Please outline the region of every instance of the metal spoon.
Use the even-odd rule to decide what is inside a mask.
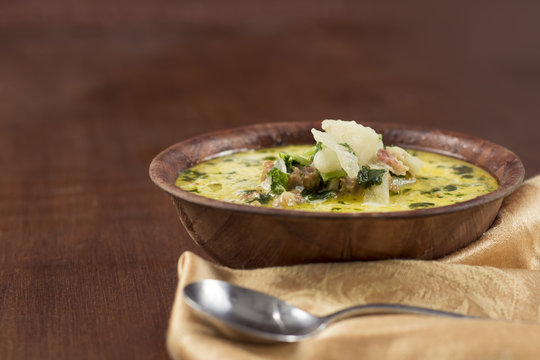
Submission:
[[[215,326],[224,334],[234,339],[256,342],[296,342],[310,337],[324,329],[330,323],[350,317],[366,315],[407,313],[450,317],[457,318],[475,318],[471,316],[412,306],[392,304],[372,304],[353,306],[323,317],[318,317],[273,296],[218,280],[207,279],[191,283],[184,287],[184,298],[187,304],[197,311],[197,313]]]

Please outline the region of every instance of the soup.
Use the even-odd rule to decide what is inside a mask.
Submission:
[[[411,155],[421,160],[422,166],[413,180],[403,177],[396,177],[400,182],[400,188],[390,191],[387,203],[382,204],[366,200],[366,190],[362,188],[352,192],[325,191],[313,192],[300,191],[303,201],[282,207],[296,210],[326,212],[380,212],[413,210],[448,205],[469,200],[497,189],[498,183],[488,172],[467,162],[438,154],[416,150],[407,150]],[[295,146],[280,147],[241,152],[208,160],[180,173],[175,183],[179,188],[213,199],[235,203],[269,207],[276,207],[275,202],[261,199],[261,173],[268,162],[274,162],[280,158],[280,153],[295,154],[300,156],[308,152],[312,145],[293,145]],[[259,194],[259,198],[254,198],[252,194]]]

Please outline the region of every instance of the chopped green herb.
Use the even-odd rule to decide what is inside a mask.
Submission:
[[[196,193],[200,193],[200,192],[197,188],[193,188],[195,189],[187,190],[189,192]]]
[[[266,204],[271,200],[272,196],[269,194],[265,194],[261,193],[258,197],[254,199],[249,201],[249,203],[253,203],[253,202],[257,201],[261,204]]]
[[[415,209],[429,207],[433,206],[436,204],[429,202],[416,202],[418,203],[413,203],[409,204],[409,208],[411,209]]]
[[[271,193],[278,195],[286,191],[288,183],[288,175],[285,173],[276,168],[272,168],[268,173],[269,174],[266,175],[271,177]]]
[[[260,193],[258,190],[245,190],[244,193],[248,195],[254,194],[258,195],[257,196],[246,202],[248,203],[252,203],[256,201],[258,201],[260,204],[264,204],[268,203],[271,199],[273,197],[269,194]]]
[[[455,174],[458,175],[470,174],[473,172],[473,168],[469,167],[471,166],[462,165],[460,166],[456,166],[451,169],[453,169]]]
[[[438,188],[433,188],[430,190],[426,191],[422,191],[421,194],[424,195],[433,194],[440,191],[442,189]]]
[[[474,178],[474,176],[470,174],[464,174],[466,175],[462,175],[461,178],[468,179]]]
[[[258,199],[259,203],[264,204],[268,203],[271,199],[273,197],[269,194],[263,194],[261,193]]]
[[[278,158],[274,156],[267,156],[265,157],[261,160],[270,161],[275,160]]]
[[[334,191],[311,192],[304,190],[301,195],[309,201],[325,200],[336,195]]]
[[[358,174],[357,179],[358,184],[362,186],[367,189],[373,185],[381,185],[383,176],[386,170],[382,169],[371,169],[363,165]]]
[[[333,207],[332,206],[331,211],[338,211],[342,209],[339,207]]]
[[[209,176],[205,173],[201,172],[192,169],[189,169],[182,171],[179,175],[182,181],[193,181],[199,178],[206,178]]]
[[[446,186],[443,189],[446,191],[453,191],[457,190],[457,187],[454,185],[451,184]]]

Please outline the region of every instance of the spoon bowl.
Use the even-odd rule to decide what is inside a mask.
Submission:
[[[210,279],[206,279],[191,283],[184,287],[184,298],[187,304],[196,311],[199,316],[213,325],[222,333],[232,339],[255,342],[297,342],[313,336],[325,328],[331,323],[348,317],[379,314],[396,314],[401,313],[430,315],[460,318],[473,318],[472,316],[412,306],[393,304],[369,304],[350,307],[326,316],[320,317],[309,313],[287,302],[267,294],[238,286],[222,281]]]

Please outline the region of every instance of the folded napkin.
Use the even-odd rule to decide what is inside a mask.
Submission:
[[[396,260],[345,263],[315,264],[248,270],[236,270],[215,265],[189,252],[183,254],[178,262],[179,283],[171,315],[167,337],[167,346],[172,359],[442,359],[540,359],[540,175],[525,182],[518,190],[505,200],[495,223],[477,242],[458,252],[438,261]],[[274,295],[317,315],[325,315],[345,307],[364,303],[385,302],[421,306],[491,318],[497,320],[457,319],[415,315],[375,315],[351,318],[334,323],[313,338],[298,343],[276,344],[252,344],[226,339],[213,328],[197,318],[183,301],[182,290],[185,285],[204,278],[220,279]]]

